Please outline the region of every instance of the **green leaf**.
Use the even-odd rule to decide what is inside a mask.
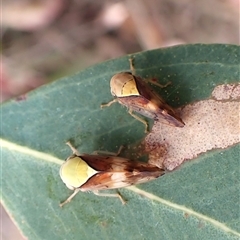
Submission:
[[[128,55],[119,59],[108,61],[89,68],[73,76],[65,78],[47,85],[27,94],[26,99],[21,101],[12,100],[1,105],[1,186],[2,202],[25,236],[31,239],[172,239],[240,239],[240,223],[239,202],[240,196],[239,159],[240,145],[222,150],[214,150],[207,153],[154,181],[127,189],[120,189],[121,195],[129,202],[124,206],[115,198],[98,197],[91,193],[79,193],[72,201],[61,209],[58,204],[67,198],[71,193],[62,182],[58,174],[60,163],[72,153],[64,143],[70,139],[80,151],[90,153],[96,150],[116,151],[120,145],[127,145],[136,143],[144,137],[144,126],[129,115],[126,109],[117,104],[101,110],[99,105],[112,99],[109,89],[109,80],[116,72],[129,71]],[[173,84],[166,89],[157,90],[171,106],[178,107],[202,99],[208,98],[216,85],[239,82],[240,46],[215,44],[211,45],[195,44],[155,50],[134,54],[136,74],[145,77],[157,77],[163,85],[170,80]]]

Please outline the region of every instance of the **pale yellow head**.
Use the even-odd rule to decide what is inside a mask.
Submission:
[[[87,182],[90,177],[97,173],[97,171],[96,171],[89,166],[86,162],[81,159],[81,157],[75,156],[76,157],[71,157],[66,160],[63,164],[60,169],[60,176],[62,180],[66,185],[69,189],[73,190],[80,187],[81,186],[86,182]]]
[[[111,78],[110,85],[112,95],[118,97],[137,96],[139,95],[139,92],[137,88],[136,82],[133,75],[131,73],[127,72],[124,72],[116,74]]]

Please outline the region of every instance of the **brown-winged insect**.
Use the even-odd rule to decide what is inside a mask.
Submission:
[[[60,204],[61,207],[67,203],[80,191],[84,192],[91,191],[95,194],[101,196],[114,197],[118,197],[124,205],[125,202],[119,193],[99,193],[100,190],[123,188],[129,186],[150,181],[159,177],[165,173],[164,169],[162,169],[150,164],[138,161],[132,161],[128,159],[110,155],[97,155],[81,154],[72,146],[70,142],[66,144],[72,149],[73,153],[62,165],[60,169],[60,176],[62,180],[68,188],[75,191],[65,201]]]
[[[145,130],[147,133],[148,126],[147,122],[141,118],[137,116],[132,113],[134,111],[142,115],[157,121],[173,126],[178,127],[182,127],[185,125],[181,118],[175,113],[174,109],[167,104],[146,82],[145,80],[138,76],[135,76],[134,73],[135,72],[131,57],[130,62],[130,67],[132,72],[123,72],[115,74],[111,79],[110,83],[111,93],[115,98],[115,99],[106,104],[102,104],[101,107],[109,106],[113,103],[118,101],[121,104],[125,106],[129,109],[129,113],[135,118],[140,121],[145,125]],[[154,81],[146,80],[161,87],[165,87]]]

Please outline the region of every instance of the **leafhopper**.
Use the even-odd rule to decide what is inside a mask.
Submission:
[[[168,105],[146,82],[145,80],[138,76],[134,75],[135,71],[133,65],[133,61],[134,60],[130,59],[130,68],[132,72],[123,72],[115,74],[111,79],[110,84],[111,93],[115,98],[115,99],[106,104],[102,104],[101,107],[110,106],[113,102],[118,102],[128,108],[129,112],[133,117],[142,122],[145,126],[145,133],[148,129],[148,125],[146,121],[138,116],[134,115],[132,112],[136,112],[144,116],[163,123],[173,126],[178,127],[182,127],[185,125],[181,118],[177,115],[173,108]],[[165,87],[156,82],[151,80],[146,80],[156,85],[163,87]]]
[[[65,201],[60,204],[61,207],[67,203],[80,191],[85,192],[90,191],[99,196],[116,197],[120,199],[123,204],[126,203],[119,193],[101,193],[98,191],[109,189],[116,189],[150,181],[159,177],[165,173],[164,169],[162,169],[150,164],[138,161],[132,161],[128,159],[116,156],[108,155],[81,154],[72,146],[70,142],[66,143],[72,150],[73,154],[65,160],[60,169],[60,176],[62,180],[68,188],[74,191]]]

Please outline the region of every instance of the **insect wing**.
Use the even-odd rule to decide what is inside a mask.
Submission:
[[[149,118],[154,119],[157,117],[156,110],[155,112],[148,109],[148,106],[149,100],[141,96],[131,96],[127,97],[124,97],[118,98],[118,101],[125,106],[130,109],[136,112],[137,112],[142,115]]]
[[[91,177],[88,181],[81,186],[81,191],[90,191],[108,189],[120,188],[132,185],[149,181],[159,177],[164,174],[164,170],[157,167],[153,165],[136,161],[131,161],[127,159],[123,158],[108,156],[89,155],[81,156],[87,164],[99,172]]]
[[[121,103],[134,111],[135,111],[145,116],[164,123],[167,124],[178,127],[182,127],[185,125],[184,124],[180,117],[178,117],[172,108],[167,104],[164,101],[158,94],[154,92],[154,90],[149,87],[147,83],[146,83],[139,77],[134,76],[137,87],[139,94],[138,96],[133,96],[118,98],[120,103]]]
[[[125,166],[131,162],[131,161],[125,158],[118,157],[114,156],[98,155],[93,155],[83,154],[85,155],[81,155],[81,157],[89,166],[97,171],[107,172],[118,171],[122,171],[126,168],[123,166]]]

